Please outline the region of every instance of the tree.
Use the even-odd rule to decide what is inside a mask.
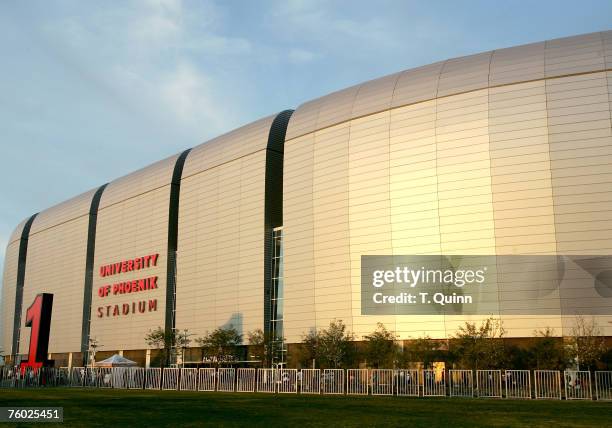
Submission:
[[[161,327],[157,327],[156,329],[150,330],[145,337],[145,341],[147,345],[160,351],[159,360],[159,365],[163,367],[170,364],[170,351],[172,347],[174,335],[172,331],[167,331]]]
[[[88,363],[86,360],[86,365],[93,367],[95,364],[95,358],[97,351],[97,349],[101,347],[97,339],[93,338],[89,338],[89,359]]]
[[[180,331],[176,331],[175,339],[174,341],[176,349],[181,349],[181,364],[184,364],[185,356],[185,351],[188,347],[191,342],[190,338],[194,334],[190,334],[187,329]]]
[[[353,343],[354,339],[354,335],[348,332],[346,326],[342,320],[332,320],[328,328],[321,331],[319,335],[317,355],[317,359],[324,365],[333,368],[338,368],[350,365],[355,353],[355,348]]]
[[[271,363],[271,352],[270,339],[269,334],[265,333],[260,329],[257,329],[247,333],[247,342],[249,346],[249,350],[252,358],[258,359],[261,363],[261,367],[268,367]]]
[[[567,357],[575,362],[577,369],[583,368],[589,370],[596,367],[597,362],[599,362],[607,350],[604,338],[601,333],[600,329],[593,318],[589,322],[582,316],[577,316],[566,346]]]
[[[394,365],[398,352],[398,348],[395,342],[397,335],[386,328],[382,323],[377,323],[377,327],[375,331],[369,335],[364,336],[364,338],[367,342],[365,346],[365,354],[368,364],[375,368],[390,368]]]
[[[504,362],[504,349],[503,338],[505,331],[500,320],[491,317],[483,321],[479,327],[475,323],[465,322],[451,339],[452,348],[457,360],[461,366],[474,369],[474,370],[500,367]]]
[[[237,360],[239,347],[242,342],[242,337],[234,327],[227,328],[218,328],[212,332],[201,337],[196,340],[201,349],[203,360],[207,359],[212,362],[217,366],[224,363],[230,363]]]
[[[409,362],[422,362],[425,369],[429,368],[433,362],[434,362],[438,359],[440,352],[440,342],[432,339],[427,334],[424,337],[413,340],[405,349],[403,354],[404,366]]]
[[[191,341],[189,338],[191,336],[186,329],[182,331],[174,330],[169,330],[167,331],[161,327],[157,327],[156,329],[150,330],[145,337],[145,341],[149,347],[160,350],[159,356],[157,358],[159,365],[163,367],[171,365],[172,356],[172,352],[175,348],[184,349],[188,346]]]
[[[302,365],[307,367],[316,362],[320,352],[319,348],[320,342],[320,333],[313,329],[308,332],[309,333],[302,337],[302,344],[300,356],[300,362]]]
[[[529,364],[532,368],[540,370],[560,370],[564,368],[566,359],[561,340],[555,336],[554,330],[549,327],[543,330],[536,330],[527,351],[529,356]]]

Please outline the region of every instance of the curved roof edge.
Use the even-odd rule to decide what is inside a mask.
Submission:
[[[25,225],[30,218],[32,216],[27,216],[29,217],[24,218],[14,229],[11,234],[7,243],[7,247],[8,246],[16,241],[19,241],[21,238],[23,230],[25,226]]]
[[[200,144],[192,149],[187,158],[184,166],[182,178],[186,178],[225,163],[267,148],[282,152],[282,147],[270,146],[269,141],[269,135],[277,118],[287,118],[293,110],[285,110],[276,114],[270,115],[250,123]]]
[[[149,165],[109,182],[102,195],[98,209],[101,210],[109,206],[119,203],[137,196],[171,184],[175,165],[180,153],[178,153]]]
[[[46,209],[40,212],[35,219],[30,230],[30,236],[49,228],[89,214],[91,201],[99,186],[83,193]]]
[[[289,123],[286,140],[290,140],[333,125],[393,108],[466,92],[529,81],[610,70],[612,66],[612,30],[556,39],[485,52],[451,59],[407,70],[362,83],[301,104],[296,110]]]

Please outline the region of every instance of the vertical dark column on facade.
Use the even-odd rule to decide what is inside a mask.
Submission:
[[[25,276],[27,253],[29,235],[32,224],[35,218],[39,214],[34,214],[29,218],[25,224],[21,234],[19,247],[17,275],[15,296],[14,319],[12,349],[11,355],[14,357],[18,354],[19,349],[21,318],[23,299],[23,292]]]
[[[176,255],[178,240],[179,199],[180,195],[180,188],[182,173],[185,161],[191,149],[186,149],[177,159],[173,172],[170,192],[167,249],[167,268],[166,297],[165,328],[166,332],[172,331],[175,327],[176,295]]]
[[[101,198],[104,191],[108,183],[101,186],[95,193],[92,199],[89,212],[88,233],[87,238],[86,261],[84,284],[83,307],[82,326],[81,349],[83,360],[83,365],[86,366],[88,362],[89,340],[91,321],[91,311],[94,261],[95,251],[96,232],[97,222],[97,215]]]
[[[282,208],[283,180],[283,167],[284,145],[287,127],[293,110],[286,110],[279,113],[274,120],[271,126],[268,139],[266,157],[265,186],[264,242],[264,333],[269,335],[271,331],[272,303],[271,299],[272,293],[272,285],[273,237],[273,229],[282,226],[283,218]]]

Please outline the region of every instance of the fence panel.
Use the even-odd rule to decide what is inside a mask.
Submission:
[[[561,400],[560,372],[556,370],[534,370],[535,392],[535,399],[556,399]]]
[[[161,383],[162,373],[161,368],[147,368],[145,372],[145,389],[152,389],[159,390],[161,387]]]
[[[46,387],[55,386],[55,382],[56,378],[55,373],[55,369],[50,367],[43,367],[39,369],[39,386]],[[1,367],[0,370],[1,373]]]
[[[66,367],[62,367],[57,370],[57,385],[60,386],[69,386],[70,382],[70,370]]]
[[[257,392],[270,393],[276,393],[277,369],[267,368],[261,368],[257,370]]]
[[[236,392],[255,392],[256,388],[257,378],[257,370],[254,368],[239,368],[237,371]]]
[[[180,390],[197,391],[198,389],[198,368],[182,368],[180,375]]]
[[[323,394],[344,394],[345,373],[343,369],[324,369],[323,374],[321,380],[321,388]]]
[[[129,369],[127,375],[127,388],[132,389],[140,389],[144,388],[145,372],[145,368],[134,367]]]
[[[73,367],[70,371],[70,386],[73,387],[82,387],[84,383],[85,373],[85,368],[83,367]]]
[[[441,370],[422,370],[423,388],[423,396],[446,396],[446,380],[445,371]]]
[[[597,400],[612,400],[612,371],[595,371],[595,375],[596,395]]]
[[[348,369],[346,372],[347,383],[346,388],[346,393],[349,395],[367,395],[369,391],[368,373],[368,369]]]
[[[15,383],[16,375],[16,370],[11,367],[4,367],[0,369],[0,387],[7,388],[14,387]]]
[[[370,383],[372,395],[393,395],[394,389],[394,370],[388,369],[375,369],[371,371]]]
[[[26,368],[22,374],[21,373],[21,378],[20,387],[25,388],[31,387],[35,387],[39,386],[40,382],[40,368]]]
[[[449,395],[452,397],[473,397],[473,370],[452,370],[452,368],[449,372]]]
[[[297,369],[280,369],[278,373],[278,389],[277,387],[279,393],[297,393]]]
[[[38,374],[36,382],[36,386],[41,387],[48,386],[52,386],[49,384],[50,372],[54,369],[50,367],[42,367],[38,369]]]
[[[128,383],[128,374],[129,368],[125,367],[116,367],[112,369],[113,383],[113,387],[119,389],[127,389]]]
[[[25,378],[24,374],[21,370],[17,368],[16,370],[15,377],[14,385],[12,385],[16,388],[22,388],[24,384],[24,378]]]
[[[303,394],[320,394],[321,388],[321,376],[320,369],[302,369],[298,375],[298,380],[300,384],[300,392]]]
[[[217,374],[217,391],[224,392],[234,392],[235,382],[235,368],[219,368]]]
[[[214,368],[199,368],[199,374],[198,391],[215,391],[215,386],[216,372]]]
[[[83,385],[84,387],[93,388],[97,387],[98,385],[98,369],[94,367],[87,367],[84,372]]]
[[[567,400],[592,400],[592,392],[590,371],[584,371],[566,370],[564,374],[565,396]]]
[[[402,370],[396,370],[395,375],[395,382],[396,386],[395,389],[398,396],[419,396],[420,387],[419,380],[418,370],[400,369]]]
[[[178,390],[179,386],[180,374],[180,368],[164,368],[162,375],[162,390]]]
[[[101,368],[97,368],[96,372],[97,380],[97,388],[113,388],[113,375],[112,368],[102,367]]]
[[[502,398],[502,393],[501,370],[477,370],[477,378],[476,376],[477,383],[476,388],[478,397],[498,398]]]
[[[504,376],[505,389],[506,393],[506,398],[515,399],[531,399],[531,378],[529,370],[506,370]]]

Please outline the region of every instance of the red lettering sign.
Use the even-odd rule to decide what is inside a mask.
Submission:
[[[105,277],[151,267],[157,265],[159,254],[155,253],[156,254],[146,255],[132,259],[124,260],[106,265],[100,266],[99,271],[100,277]]]
[[[53,294],[43,293],[37,295],[32,304],[26,311],[26,321],[25,326],[30,328],[30,336],[28,360],[21,363],[20,368],[23,372],[27,368],[39,368],[50,364],[49,360],[47,360],[49,336],[53,301]]]

